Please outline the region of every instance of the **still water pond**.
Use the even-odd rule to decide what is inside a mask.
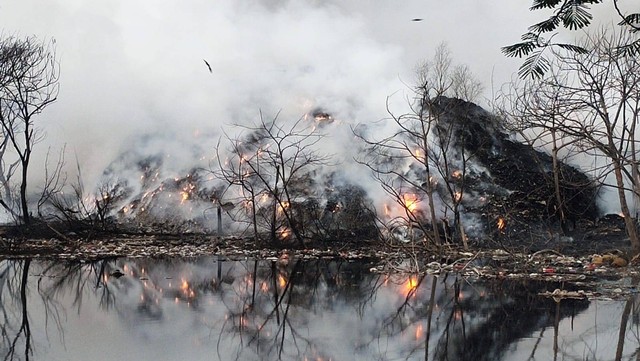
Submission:
[[[7,360],[414,360],[640,360],[640,314],[634,299],[615,301],[564,300],[559,303],[536,295],[550,285],[461,279],[455,275],[425,276],[374,274],[369,263],[323,260],[286,262],[264,261],[224,261],[212,257],[187,260],[118,259],[87,264],[35,261],[0,261],[1,358]]]

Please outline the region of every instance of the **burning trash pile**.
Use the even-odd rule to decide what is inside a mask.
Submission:
[[[312,153],[305,151],[301,158],[292,158],[281,165],[269,163],[279,156],[288,157],[287,153],[275,154],[270,151],[282,145],[282,139],[265,138],[265,128],[257,128],[247,132],[233,142],[230,150],[216,149],[216,158],[207,165],[196,167],[180,175],[168,174],[164,156],[122,154],[102,176],[118,198],[114,194],[112,215],[114,223],[129,230],[168,234],[195,233],[248,237],[274,245],[288,246],[302,240],[301,245],[316,241],[349,240],[373,240],[378,238],[378,229],[373,204],[362,187],[346,182],[333,169],[320,173],[316,167],[301,167],[294,175],[280,170],[294,164]],[[332,126],[333,118],[328,113],[316,111],[311,116],[300,119],[308,124],[316,124],[321,127]]]
[[[598,195],[598,185],[580,170],[561,161],[557,163],[559,186],[559,193],[554,185],[553,160],[551,156],[528,145],[511,140],[501,124],[501,120],[475,104],[457,99],[440,97],[435,104],[440,116],[438,127],[440,137],[451,137],[455,147],[466,154],[470,161],[464,180],[466,192],[474,196],[465,198],[465,211],[479,214],[487,231],[486,238],[500,242],[517,241],[525,244],[529,239],[532,244],[550,238],[550,234],[567,235],[576,230],[580,225],[591,224],[597,219],[599,212],[596,202]]]
[[[304,246],[317,241],[375,240],[390,236],[415,241],[435,232],[445,244],[461,241],[490,245],[519,245],[532,248],[554,235],[566,235],[596,220],[599,212],[596,204],[598,185],[577,168],[557,161],[558,178],[554,178],[554,161],[548,154],[511,139],[498,118],[475,104],[458,99],[439,97],[430,104],[429,112],[436,115],[430,135],[423,138],[432,144],[422,149],[402,148],[410,154],[399,157],[385,151],[369,152],[376,159],[360,161],[363,176],[372,171],[387,195],[395,196],[397,204],[369,197],[371,188],[354,184],[353,178],[344,177],[345,167],[337,166],[316,152],[316,146],[326,139],[321,132],[336,134],[345,131],[331,114],[317,109],[289,125],[263,122],[243,130],[237,138],[227,138],[226,148],[218,145],[215,156],[179,174],[167,171],[165,155],[125,154],[103,173],[107,189],[100,197],[111,201],[110,219],[119,227],[129,226],[134,230],[158,233],[197,233],[242,236],[283,246],[292,245]],[[383,175],[396,177],[386,184]],[[437,209],[430,218],[427,213],[428,208]],[[354,148],[369,150],[366,143]],[[354,132],[356,139],[367,140]],[[382,143],[370,143],[372,149]],[[203,160],[199,154],[193,158]]]

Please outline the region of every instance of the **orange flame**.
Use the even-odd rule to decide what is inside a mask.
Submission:
[[[288,201],[283,201],[279,203],[277,209],[277,214],[279,215],[283,215],[284,211],[288,209],[289,209],[290,205]]]
[[[417,209],[418,197],[414,194],[404,194],[403,193],[402,198],[403,205],[408,211],[413,212]]]
[[[498,230],[502,232],[506,227],[506,222],[504,218],[503,217],[499,217],[497,221],[497,226]]]
[[[417,278],[414,276],[410,276],[405,283],[404,286],[405,295],[410,295],[413,291],[415,297],[415,291],[417,288],[419,284]]]

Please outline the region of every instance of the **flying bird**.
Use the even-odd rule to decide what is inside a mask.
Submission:
[[[204,59],[203,60],[207,67],[210,73],[212,73],[212,69],[209,63]]]
[[[422,18],[414,18],[410,21],[417,22],[419,22],[423,20]]]

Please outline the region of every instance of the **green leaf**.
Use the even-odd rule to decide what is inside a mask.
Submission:
[[[559,14],[559,15],[562,20],[564,27],[570,30],[575,30],[580,29],[589,25],[593,17],[589,11],[587,6],[578,1],[573,1],[570,5],[565,8],[563,12]]]
[[[616,50],[616,54],[620,56],[628,56],[632,57],[639,56],[640,54],[640,39],[638,39],[617,49]]]
[[[557,27],[560,23],[560,18],[556,16],[553,16],[548,19],[533,25],[529,27],[529,31],[531,32],[538,33],[550,32],[556,29]]]
[[[550,64],[548,60],[543,55],[543,51],[536,51],[530,56],[525,60],[519,69],[518,73],[521,78],[531,78],[538,79],[542,77],[550,68]]]
[[[560,2],[560,0],[534,0],[533,4],[530,8],[530,10],[537,10],[545,8],[553,8],[557,6]]]
[[[526,32],[528,33],[524,33],[521,37],[521,40],[526,41],[533,41],[538,42],[540,35],[536,33],[532,32]]]
[[[533,41],[526,41],[528,42],[523,42],[507,46],[501,48],[502,53],[509,57],[519,57],[526,56],[538,47],[537,43]]]
[[[617,24],[619,25],[632,25],[632,26],[640,24],[640,13],[634,13],[624,17],[622,21]]]
[[[580,54],[584,54],[588,53],[588,50],[580,46],[572,44],[560,43],[556,43],[558,44],[553,44],[563,49]]]

